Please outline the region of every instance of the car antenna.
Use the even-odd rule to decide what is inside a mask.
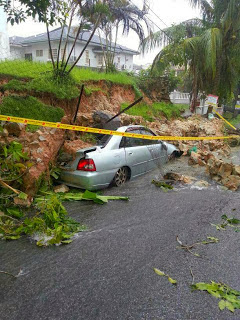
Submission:
[[[75,124],[77,117],[77,116],[79,109],[83,93],[84,87],[84,83],[81,88],[81,89],[78,101],[76,110],[73,120],[73,124]]]
[[[143,97],[140,97],[140,98],[121,111],[114,116],[108,120],[107,119],[106,124],[108,123],[123,113],[131,108],[137,104],[142,101]]]

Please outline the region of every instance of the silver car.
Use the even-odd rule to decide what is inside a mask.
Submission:
[[[180,156],[181,152],[173,145],[157,140],[149,140],[117,136],[103,136],[100,142],[99,146],[78,150],[75,158],[76,159],[64,166],[61,175],[60,180],[67,185],[74,187],[91,190],[97,190],[105,188],[112,184],[119,187],[123,185],[128,180],[135,178],[152,170],[160,164],[166,163],[171,156]],[[127,126],[118,128],[118,132],[128,132],[147,135],[151,136],[156,135],[150,130],[141,126]]]

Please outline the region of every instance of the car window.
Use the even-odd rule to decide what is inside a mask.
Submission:
[[[120,148],[124,147],[128,148],[126,147],[131,147],[144,146],[145,144],[144,139],[133,138],[127,137],[123,137],[121,142],[120,144]],[[137,134],[141,134],[141,131],[139,130],[133,130],[129,131],[129,132]]]
[[[144,145],[160,144],[158,143],[160,143],[159,140],[150,140],[144,139]],[[155,135],[151,132],[145,129],[141,129],[141,134],[146,135],[153,136]]]

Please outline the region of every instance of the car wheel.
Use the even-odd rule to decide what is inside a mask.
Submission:
[[[119,169],[118,170],[115,175],[113,182],[115,186],[119,187],[125,184],[128,178],[128,169],[125,167],[123,167]]]

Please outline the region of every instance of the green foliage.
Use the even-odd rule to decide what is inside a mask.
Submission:
[[[218,305],[220,310],[224,310],[225,308],[232,312],[236,309],[240,309],[240,291],[235,290],[228,286],[228,285],[221,283],[217,283],[213,281],[210,282],[212,283],[203,283],[205,282],[199,283],[194,284],[190,287],[194,290],[206,291],[211,295],[216,298],[221,299]]]
[[[22,151],[23,148],[21,144],[17,142],[13,141],[10,144],[6,145],[0,145],[0,179],[5,182],[10,181],[8,182],[14,181],[21,182],[21,178],[23,173],[29,168],[30,164],[27,163],[28,158],[27,154]]]
[[[172,190],[174,189],[172,185],[170,185],[163,181],[160,181],[152,180],[152,184],[156,185],[155,186],[160,188],[164,190]]]
[[[77,190],[75,192],[61,193],[58,194],[58,198],[62,201],[81,201],[83,200],[92,201],[99,204],[104,204],[108,202],[110,200],[123,200],[128,201],[129,199],[128,197],[114,196],[104,196],[100,194],[92,192],[91,192],[87,190],[83,193],[82,193]],[[50,192],[46,192],[44,193],[45,199],[51,197],[52,193]],[[44,199],[43,197],[42,200]]]
[[[78,232],[86,230],[86,227],[82,226],[77,222],[69,217],[66,210],[56,195],[52,195],[48,199],[36,198],[35,201],[36,208],[38,211],[34,217],[30,217],[13,220],[6,216],[0,216],[0,238],[7,240],[14,240],[18,239],[23,235],[30,235],[37,240],[37,246],[46,246],[56,244],[67,244],[73,241],[70,239]]]
[[[177,281],[173,279],[168,275],[156,268],[154,268],[154,271],[157,275],[167,277],[169,282],[174,285],[177,285]]]
[[[158,103],[153,103],[152,105],[140,104],[137,105],[126,111],[127,114],[134,116],[141,116],[146,120],[151,122],[154,121],[154,118],[160,119],[164,117],[168,119],[178,118],[181,117],[181,112],[185,112],[183,111],[190,107],[186,105],[166,103],[165,102],[162,102]],[[121,110],[122,110],[127,107],[127,103],[125,103],[121,105]]]
[[[93,92],[102,92],[104,91],[105,93],[107,92],[98,87],[90,86],[87,87],[84,87],[84,91],[86,96],[91,96]]]
[[[28,158],[27,154],[22,151],[23,148],[21,144],[14,141],[9,144],[3,145],[0,146],[0,203],[0,211],[9,216],[11,221],[12,217],[19,218],[23,216],[22,210],[16,207],[13,202],[13,199],[17,197],[22,200],[26,200],[27,196],[24,192],[20,192],[15,188],[20,188],[22,183],[22,178],[27,171],[32,165],[32,164],[28,162]],[[9,189],[12,184],[14,188]]]
[[[88,143],[95,144],[97,143],[97,139],[95,135],[90,133],[83,133],[81,136],[81,140]]]
[[[217,230],[221,231],[226,230],[227,227],[233,227],[236,232],[240,232],[240,220],[234,217],[230,218],[226,215],[222,215],[222,220],[223,220],[221,224],[210,224],[215,227],[216,227]]]
[[[0,105],[0,113],[4,115],[27,118],[32,119],[49,121],[56,122],[60,122],[64,114],[63,109],[46,105],[44,104],[34,97],[30,96],[25,97],[21,96],[10,95],[10,96],[5,97]]]

